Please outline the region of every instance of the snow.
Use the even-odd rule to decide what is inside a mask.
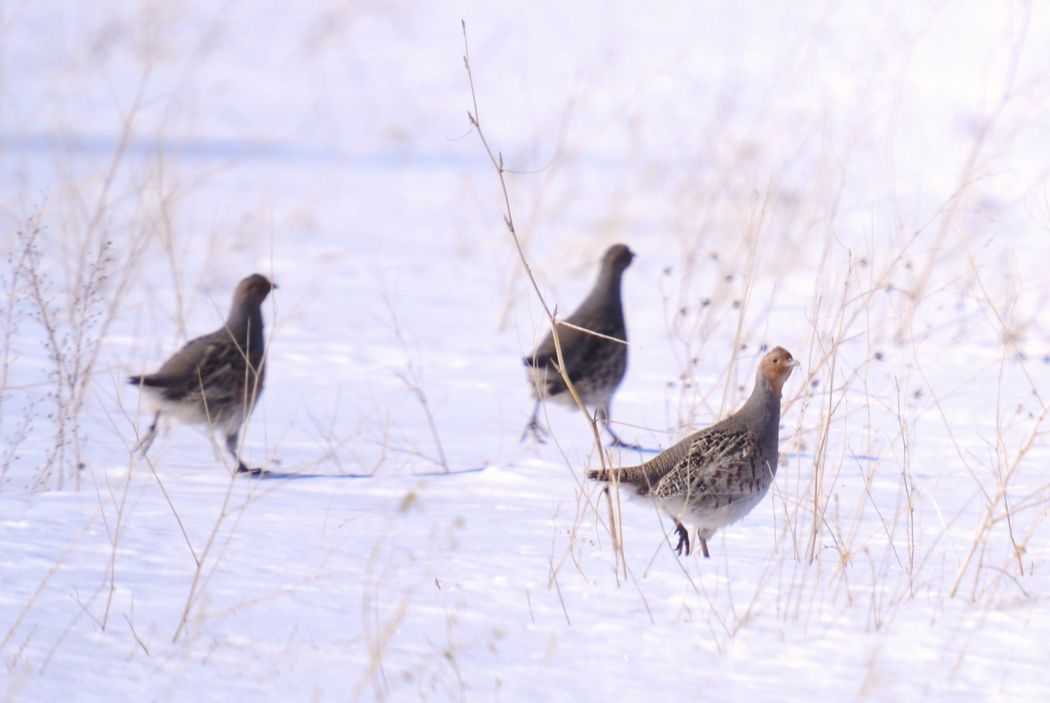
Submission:
[[[1050,640],[1050,464],[1047,167],[1050,16],[1042,5],[965,3],[927,5],[686,3],[643,12],[630,3],[194,3],[30,3],[0,8],[0,159],[2,208],[0,342],[0,690],[5,700],[362,700],[821,699],[1046,700],[1044,643]],[[583,476],[600,462],[583,416],[556,406],[546,410],[555,442],[519,443],[531,406],[520,358],[544,332],[545,319],[504,226],[500,182],[471,126],[460,20],[466,20],[482,129],[506,160],[512,212],[543,295],[566,314],[589,288],[603,247],[622,240],[639,254],[624,278],[631,362],[612,409],[622,437],[657,448],[735,408],[748,393],[761,345],[785,345],[804,365],[786,386],[778,483],[751,515],[711,539],[712,559],[676,558],[667,541],[673,526],[645,501],[619,500],[624,562],[610,537],[608,499]],[[193,427],[166,427],[145,460],[130,451],[149,421],[125,375],[153,368],[188,337],[217,327],[237,279],[257,269],[280,283],[264,310],[271,334],[268,384],[244,441],[247,457],[286,478],[230,478],[227,459]],[[63,366],[57,365],[21,258],[35,220],[39,283]],[[100,242],[108,241],[102,285],[83,296]],[[99,341],[78,410],[70,372],[89,361]],[[639,453],[611,451],[613,464],[641,461]]]

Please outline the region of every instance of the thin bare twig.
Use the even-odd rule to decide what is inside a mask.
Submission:
[[[548,319],[557,359],[557,370],[570,394],[582,413],[588,420],[602,470],[608,471],[607,461],[601,441],[597,420],[587,409],[568,374],[562,350],[558,327],[559,321],[543,296],[521,244],[514,221],[508,189],[505,176],[508,170],[505,166],[502,154],[492,148],[481,126],[477,97],[469,55],[469,47],[465,20],[461,20],[464,43],[464,51],[463,60],[470,88],[473,110],[467,113],[469,122],[478,136],[498,176],[503,199],[504,211],[504,222],[513,242],[522,266],[539,301]],[[623,542],[619,542],[621,556]],[[594,334],[589,330],[580,330],[584,332]]]
[[[420,371],[415,365],[410,354],[403,334],[398,316],[385,291],[382,297],[391,319],[395,336],[405,360],[405,372],[400,372],[396,374],[417,400],[424,414],[437,454],[437,460],[447,474],[450,470],[437,428],[434,416],[424,389]]]

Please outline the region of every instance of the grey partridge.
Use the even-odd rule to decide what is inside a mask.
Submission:
[[[584,404],[594,409],[595,415],[613,440],[613,446],[638,447],[623,442],[610,426],[610,409],[612,397],[625,375],[628,355],[626,329],[621,296],[622,274],[633,260],[634,254],[625,244],[615,244],[604,253],[599,274],[591,291],[578,307],[565,321],[576,327],[596,332],[599,336],[565,325],[559,325],[558,336],[567,373]],[[577,407],[557,368],[557,355],[552,333],[548,334],[529,356],[524,357],[535,400],[533,414],[522,435],[522,440],[531,433],[540,442],[546,431],[540,424],[538,417],[541,402],[546,399],[571,407]]]
[[[158,421],[162,415],[169,415],[184,423],[205,425],[210,429],[218,429],[224,434],[227,448],[236,462],[238,472],[258,472],[247,467],[238,455],[238,441],[241,430],[260,396],[265,376],[264,353],[265,338],[261,305],[275,285],[263,275],[253,274],[240,281],[236,289],[226,324],[217,330],[189,341],[154,373],[128,377],[129,383],[140,387],[155,410],[152,423],[136,448],[145,454],[156,437]]]
[[[707,541],[719,529],[743,518],[762,500],[772,484],[777,471],[781,392],[784,384],[798,363],[787,350],[777,347],[761,358],[752,395],[739,410],[716,424],[688,436],[649,461],[636,466],[588,472],[589,478],[633,485],[639,495],[653,500],[673,518],[679,538],[676,552],[690,554],[689,531],[684,524],[687,520],[696,528],[704,558],[710,557]]]

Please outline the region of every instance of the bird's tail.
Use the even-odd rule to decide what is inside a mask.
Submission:
[[[128,377],[128,382],[130,385],[152,387],[164,386],[165,384],[151,375],[136,375]]]
[[[590,470],[587,475],[589,479],[604,481],[611,481],[616,480],[622,483],[627,483],[645,485],[648,483],[644,464],[637,466],[623,467],[608,469]]]

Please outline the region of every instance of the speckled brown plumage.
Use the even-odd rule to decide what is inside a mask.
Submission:
[[[612,338],[608,339],[564,325],[558,327],[559,342],[568,375],[585,405],[594,408],[597,417],[618,446],[634,446],[623,443],[610,426],[611,399],[624,377],[627,365],[627,345],[613,340],[627,340],[621,293],[622,275],[635,256],[627,246],[618,244],[609,248],[604,254],[599,275],[590,293],[573,313],[564,320],[570,324]],[[552,333],[548,333],[531,354],[523,358],[536,402],[531,419],[522,435],[522,439],[531,434],[541,442],[545,431],[538,419],[540,403],[546,399],[571,407],[576,405],[557,369],[557,355]]]
[[[214,332],[191,340],[167,360],[156,373],[128,377],[129,383],[139,386],[156,408],[152,423],[136,449],[146,453],[156,436],[160,415],[170,415],[186,423],[206,425],[224,432],[227,447],[237,462],[239,472],[251,471],[239,458],[237,448],[240,431],[261,393],[265,376],[263,322],[261,304],[275,286],[264,276],[255,273],[240,282],[235,292],[226,324]]]
[[[742,518],[760,502],[772,484],[777,468],[781,392],[784,383],[798,363],[784,348],[777,347],[763,357],[758,370],[754,389],[749,399],[737,412],[712,426],[690,435],[651,460],[641,465],[588,473],[590,478],[607,481],[614,480],[635,486],[638,494],[656,501],[674,519],[679,539],[677,550],[689,554],[689,533],[683,523],[686,519],[696,526],[704,556],[709,557],[707,541],[718,529]]]

